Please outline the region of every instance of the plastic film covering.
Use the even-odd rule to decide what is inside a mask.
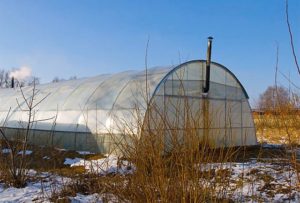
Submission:
[[[208,93],[203,93],[203,89],[206,77],[206,61],[191,61],[180,65],[174,69],[166,76],[157,89],[153,97],[153,101],[152,105],[155,106],[154,111],[150,112],[152,120],[149,121],[153,129],[157,128],[156,124],[167,123],[165,127],[167,131],[190,132],[192,128],[204,139],[208,138],[211,145],[219,147],[223,146],[228,147],[232,146],[255,145],[257,144],[255,132],[255,128],[249,103],[247,94],[244,88],[234,74],[222,65],[215,63],[211,63],[210,82],[210,88]],[[158,121],[160,118],[161,122]]]
[[[152,114],[153,123],[157,123],[163,114],[171,122],[179,125],[169,127],[168,131],[177,130],[184,132],[184,123],[187,117],[191,117],[197,121],[197,128],[201,137],[206,128],[210,128],[210,137],[214,138],[214,141],[225,145],[249,145],[256,144],[256,139],[254,125],[248,100],[248,96],[242,85],[232,73],[222,65],[215,63],[211,64],[210,90],[207,95],[202,94],[205,81],[205,60],[195,60],[177,66],[163,67],[157,67],[141,71],[128,71],[115,74],[109,74],[88,78],[45,84],[36,86],[37,92],[35,102],[47,97],[37,106],[34,119],[41,121],[33,123],[32,128],[31,139],[35,144],[48,145],[71,149],[96,151],[105,153],[111,151],[116,140],[126,139],[126,134],[138,134],[147,112]],[[8,131],[12,133],[23,128],[28,118],[28,112],[22,110],[26,109],[26,104],[20,90],[21,89],[0,89],[0,125],[6,127]],[[32,87],[26,87],[21,90],[27,99],[32,95]],[[160,113],[156,114],[147,108],[149,100],[151,105],[155,104],[156,108]],[[204,118],[204,109],[208,109],[210,126],[206,126],[207,122]],[[187,103],[189,107],[189,112],[185,108]]]
[[[36,120],[56,116],[56,130],[63,131],[75,131],[74,126],[81,124],[86,125],[87,119],[85,116],[94,111],[99,113],[98,122],[103,124],[107,124],[105,117],[114,110],[128,109],[133,108],[136,103],[146,108],[145,101],[145,71],[129,71],[111,75],[101,75],[96,77],[76,80],[64,81],[56,83],[45,84],[36,86],[37,93],[35,101],[38,101],[45,97],[48,97],[39,104],[36,110],[38,110]],[[26,109],[26,103],[22,96],[20,89],[4,89],[0,91],[0,117],[2,126],[9,109],[11,109],[6,127],[17,127],[14,123],[21,121],[26,121],[27,114],[25,113],[25,118],[22,117],[23,113],[20,109]],[[171,68],[162,68],[150,68],[147,73],[149,94],[152,94],[157,85]],[[24,87],[22,90],[27,99],[32,95],[32,87]],[[53,127],[51,122],[46,122],[50,126],[41,125],[41,130],[47,130]],[[96,129],[92,126],[88,126],[90,132],[96,133]],[[87,130],[77,129],[78,132],[84,132]],[[63,128],[59,128],[59,124],[64,124]],[[38,125],[32,127],[39,129]]]

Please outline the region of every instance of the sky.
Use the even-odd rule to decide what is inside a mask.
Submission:
[[[54,77],[67,78],[72,76],[83,77],[93,76],[106,73],[114,73],[129,70],[141,70],[145,68],[145,53],[147,41],[149,38],[148,58],[148,67],[172,65],[189,60],[206,59],[207,37],[213,36],[212,60],[222,64],[231,70],[239,79],[244,86],[250,97],[250,102],[253,107],[259,96],[267,87],[274,84],[274,76],[276,60],[276,46],[279,45],[279,70],[290,77],[293,82],[300,86],[299,77],[293,60],[286,21],[284,0],[211,0],[207,1],[155,0],[142,1],[138,0],[47,0],[0,0],[0,69],[8,70],[25,66],[31,68],[33,75],[40,78],[42,83],[50,82]],[[289,0],[289,13],[294,39],[296,53],[300,59],[300,0]],[[279,75],[279,84],[286,85],[285,79]]]

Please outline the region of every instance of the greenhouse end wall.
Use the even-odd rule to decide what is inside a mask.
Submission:
[[[152,99],[152,103],[150,115],[150,125],[153,130],[159,128],[164,127],[165,131],[166,140],[174,140],[174,135],[184,138],[189,136],[189,133],[194,133],[207,142],[213,147],[227,147],[256,145],[257,141],[255,133],[255,129],[250,106],[248,100],[248,96],[244,88],[235,76],[228,69],[221,65],[216,63],[211,63],[210,82],[210,89],[208,93],[203,93],[206,75],[206,61],[192,61],[182,64],[174,69],[165,77],[156,90]]]

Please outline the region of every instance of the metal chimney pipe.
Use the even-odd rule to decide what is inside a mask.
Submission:
[[[14,88],[15,84],[15,80],[14,77],[12,77],[11,82],[11,88]]]
[[[208,37],[208,43],[207,52],[206,69],[206,74],[205,85],[203,89],[204,94],[205,93],[208,93],[210,86],[210,71],[211,57],[211,53],[212,43],[213,37],[209,36],[211,37]]]

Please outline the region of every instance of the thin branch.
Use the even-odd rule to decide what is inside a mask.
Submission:
[[[39,101],[39,102],[35,104],[32,108],[35,108],[36,107],[46,99],[51,93],[48,93],[47,95],[40,100]]]
[[[147,45],[146,43],[145,58],[145,64],[146,78],[145,77],[146,81],[146,94],[147,106],[149,103],[149,97],[148,93],[149,95],[148,84],[148,56],[149,40],[150,40],[148,35]]]
[[[18,108],[22,111],[27,111],[29,110],[22,109],[22,108],[18,100],[18,98],[16,98],[16,101],[18,105]]]
[[[276,95],[275,96],[273,91],[274,102],[276,98],[277,100],[278,98],[279,93],[278,95],[277,80],[278,67],[279,55],[279,47],[277,42],[276,45],[276,57],[275,72],[275,91]],[[274,104],[274,109],[275,107],[275,102]],[[278,102],[280,102],[279,100]]]
[[[9,141],[5,134],[4,130],[3,132],[3,127],[0,128],[0,133],[3,137],[6,143],[9,147],[11,149],[12,149]],[[6,126],[6,123],[8,119],[11,109],[11,107],[10,107],[8,112],[4,121],[3,126]]]
[[[5,118],[3,125],[4,127],[6,125],[9,115],[11,111],[11,107],[10,107],[8,112]]]
[[[275,72],[275,87],[277,90],[277,80],[278,70],[279,56],[279,46],[277,42],[276,43],[276,57]]]
[[[146,77],[145,75],[146,82],[145,80],[146,84],[146,109],[149,109],[150,107],[149,95],[148,82],[148,54],[149,40],[150,40],[148,35],[147,45],[146,43],[145,58],[145,65]],[[149,113],[148,114],[146,110],[146,121],[148,124],[150,120]]]
[[[297,57],[295,51],[293,39],[293,36],[290,23],[289,20],[288,5],[288,0],[286,0],[286,21],[288,28],[290,38],[290,42],[291,46],[294,59],[295,63],[296,66],[299,74],[300,74],[300,68],[298,64]]]
[[[55,116],[48,118],[44,119],[40,119],[31,121],[31,123],[35,123],[45,121],[51,120],[55,118],[57,116]]]
[[[291,79],[284,74],[284,73],[279,70],[278,72],[291,84],[297,89],[300,90],[300,87],[298,86],[290,80]]]
[[[26,103],[28,108],[30,107],[28,102],[26,98],[22,89],[22,87],[20,87],[20,90],[23,98]]]

